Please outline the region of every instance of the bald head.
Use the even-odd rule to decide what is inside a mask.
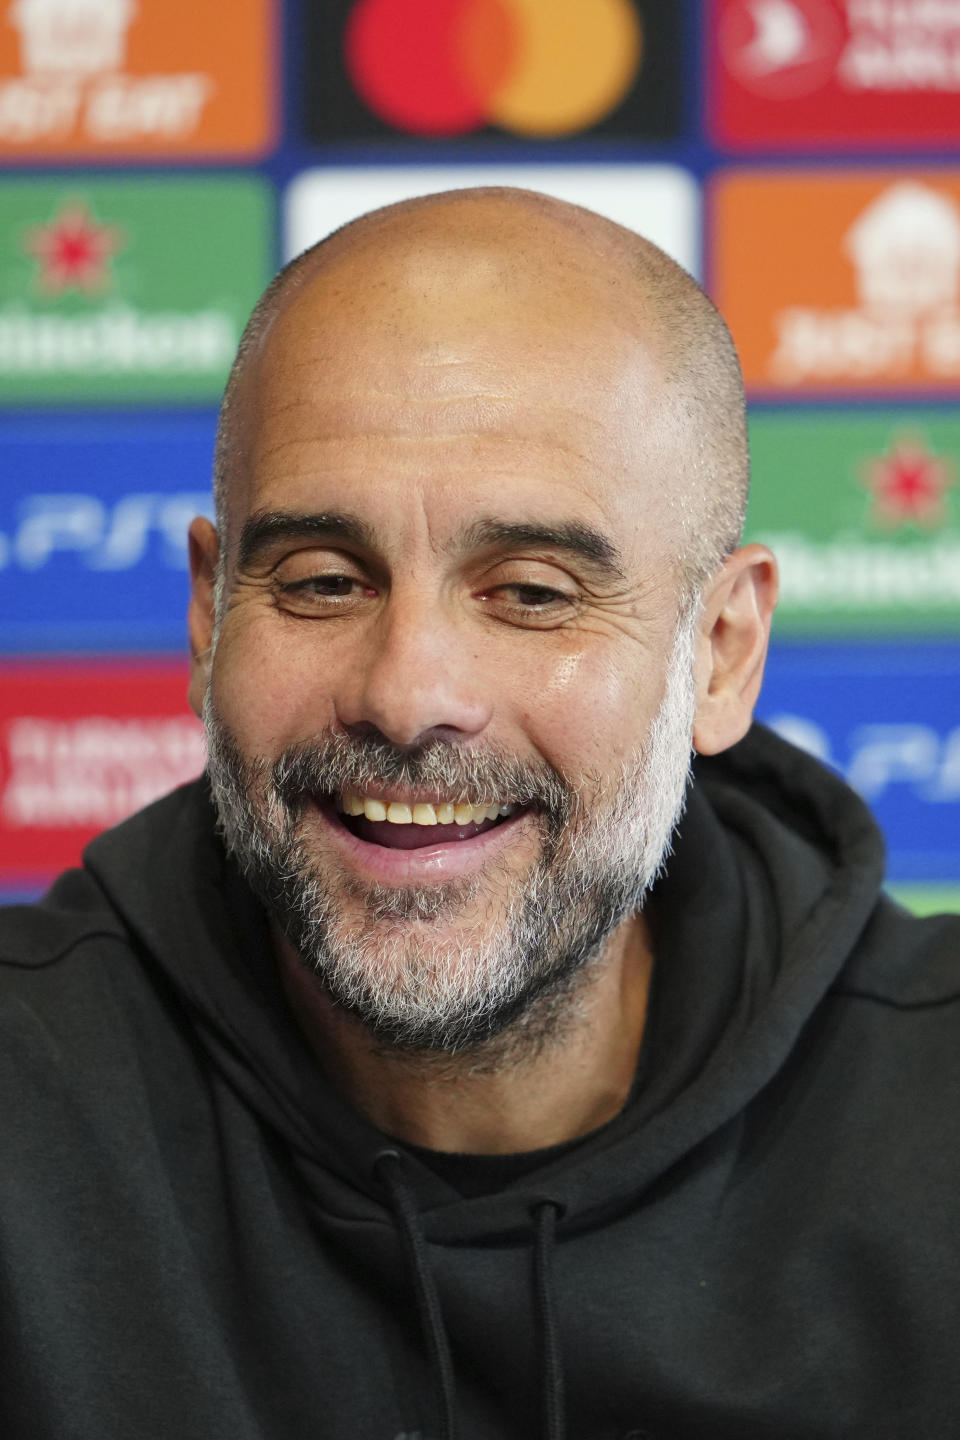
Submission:
[[[418,369],[405,375],[412,426],[418,426],[417,377],[443,375],[445,416],[468,398],[458,392],[458,358],[468,347],[481,364],[496,357],[500,370],[488,404],[494,407],[503,387],[522,404],[525,377],[549,364],[567,383],[581,375],[622,409],[636,408],[636,467],[646,482],[637,486],[637,504],[665,525],[687,600],[740,540],[748,477],[743,391],[735,351],[722,319],[691,277],[651,243],[592,212],[525,190],[489,189],[447,192],[390,206],[354,221],[292,261],[274,280],[251,315],[226,389],[217,440],[215,495],[221,538],[227,537],[232,499],[246,484],[259,413],[282,406],[289,367],[281,373],[276,357],[296,354],[300,367],[313,366],[319,385],[326,375],[362,373],[368,394],[388,393],[403,365],[396,357],[415,346]],[[549,395],[531,384],[529,402],[546,429],[551,425]],[[470,403],[483,405],[471,363]],[[631,485],[631,458],[624,456],[624,485]],[[376,424],[376,403],[366,424]]]

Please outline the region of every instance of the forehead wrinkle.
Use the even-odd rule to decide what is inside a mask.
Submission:
[[[349,496],[348,503],[355,503],[358,487],[385,496],[393,484],[436,484],[438,494],[463,485],[466,480],[495,487],[539,485],[545,498],[554,497],[560,478],[556,462],[564,457],[577,463],[582,473],[593,474],[595,457],[555,438],[547,445],[543,437],[519,440],[484,431],[424,434],[414,431],[400,435],[371,433],[346,437],[336,434],[302,440],[282,439],[252,457],[251,470],[256,490],[264,497],[279,493],[272,477],[263,471],[272,469],[284,482],[307,487],[320,497],[322,505],[340,506],[343,494]],[[573,476],[567,471],[562,480],[564,490],[576,488],[583,503],[598,509],[596,500],[581,483],[572,487]],[[446,458],[441,447],[453,440],[477,445],[480,453],[455,453]],[[623,487],[632,483],[632,473],[625,456],[622,463]],[[385,440],[389,446],[385,455],[382,449]]]
[[[507,398],[493,396],[467,399],[455,397],[437,401],[412,401],[403,396],[398,407],[382,396],[371,402],[370,396],[355,392],[346,396],[327,396],[322,410],[305,405],[299,407],[309,418],[302,434],[290,434],[289,409],[284,425],[275,421],[256,427],[249,450],[257,463],[272,459],[285,450],[317,444],[345,446],[366,441],[474,441],[516,451],[547,445],[552,452],[572,455],[593,467],[597,457],[589,452],[593,437],[608,446],[612,438],[602,420],[588,413],[533,402],[522,406]],[[502,418],[521,425],[521,433],[506,433],[500,426]],[[282,431],[275,440],[270,433]]]

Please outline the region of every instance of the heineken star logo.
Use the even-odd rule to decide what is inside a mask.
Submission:
[[[931,528],[941,525],[946,518],[946,492],[955,482],[952,464],[946,459],[931,452],[919,437],[904,435],[897,438],[887,453],[866,464],[863,471],[863,483],[873,496],[872,518],[886,528],[910,524]]]
[[[98,223],[84,199],[71,198],[65,200],[49,224],[32,227],[26,234],[24,248],[39,264],[35,282],[44,293],[54,295],[70,290],[76,290],[89,294],[101,293],[111,284],[110,262],[124,244],[123,231],[116,225]]]

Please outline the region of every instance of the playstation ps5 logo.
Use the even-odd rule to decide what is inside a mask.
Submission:
[[[782,736],[822,761],[840,769],[849,784],[871,804],[878,802],[892,789],[903,787],[924,804],[954,804],[960,801],[960,726],[945,732],[918,721],[869,723],[857,725],[846,738],[846,761],[841,764],[826,728],[810,717],[791,713],[780,713],[767,718],[767,723]]]
[[[163,567],[183,571],[187,566],[186,531],[191,519],[199,513],[210,513],[210,497],[208,492],[131,492],[109,502],[87,492],[32,494],[20,501],[9,535],[0,531],[0,570],[13,568],[36,573],[71,556],[84,568],[94,572],[131,570],[153,555]]]

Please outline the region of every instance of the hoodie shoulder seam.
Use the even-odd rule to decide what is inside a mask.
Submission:
[[[56,964],[68,957],[72,951],[89,941],[102,940],[114,940],[121,944],[126,943],[127,938],[121,930],[104,928],[97,928],[73,937],[51,954],[33,958],[24,959],[11,955],[0,953],[0,966],[7,968],[21,970],[35,970],[44,969]]]
[[[838,997],[868,1001],[898,1010],[909,1011],[940,1008],[954,1004],[960,1003],[960,988],[953,989],[940,996],[912,1000],[900,998],[877,991],[851,986],[838,985],[833,988],[833,995]]]

